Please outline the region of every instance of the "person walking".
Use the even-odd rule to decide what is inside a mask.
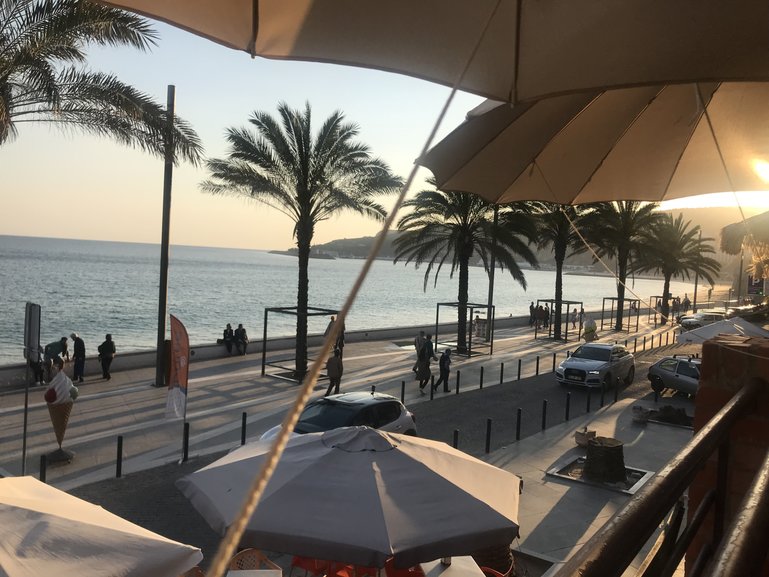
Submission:
[[[576,326],[578,315],[576,307],[574,307],[572,311],[571,316],[572,329],[576,329]]]
[[[104,379],[109,380],[111,379],[110,367],[116,353],[116,347],[111,334],[105,334],[105,341],[97,348],[102,369],[102,375]]]
[[[441,383],[443,383],[443,392],[450,393],[449,382],[451,358],[450,359],[451,349],[448,348],[443,351],[439,360],[439,371],[440,375],[438,381],[433,386],[433,391],[436,391]]]
[[[536,323],[537,317],[536,312],[537,314],[537,309],[535,306],[533,301],[531,301],[529,308],[530,315],[529,320],[529,326],[532,327]]]
[[[234,332],[230,323],[227,323],[225,328],[223,332],[223,342],[229,355],[232,355],[232,349],[234,338]]]
[[[339,352],[340,358],[343,358],[343,352],[345,344],[345,328],[346,328],[344,323],[342,323],[341,327],[337,336],[335,343],[335,347]]]
[[[234,340],[236,348],[238,354],[245,356],[247,351],[247,345],[249,341],[246,330],[242,324],[238,324],[238,326],[234,332]]]
[[[343,363],[340,349],[335,349],[333,356],[329,358],[326,364],[326,370],[329,381],[329,385],[324,396],[328,396],[331,394],[339,394],[341,379],[343,372]]]
[[[330,320],[323,334],[324,337],[328,336],[332,329],[336,320],[335,316],[333,314],[331,317],[330,315]]]
[[[424,388],[429,382],[432,375],[430,368],[430,360],[438,360],[434,353],[434,349],[430,334],[425,334],[425,340],[419,352],[417,364],[416,377],[419,382],[419,389],[421,394],[425,394]]]
[[[73,380],[83,384],[83,382],[86,354],[84,341],[77,333],[73,332],[70,336],[73,342],[73,357],[74,363],[73,376]]]
[[[414,340],[414,346],[416,355],[416,359],[412,369],[413,372],[416,372],[418,368],[419,356],[425,341],[425,330],[420,330],[418,334]]]

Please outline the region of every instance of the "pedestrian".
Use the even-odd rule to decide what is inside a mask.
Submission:
[[[572,329],[576,329],[576,326],[578,315],[576,307],[574,307],[572,311],[571,316]]]
[[[230,323],[227,323],[225,328],[223,332],[223,342],[229,355],[233,354],[232,353],[232,347],[234,339],[234,332]]]
[[[33,375],[33,380],[36,385],[41,385],[45,384],[44,377],[44,369],[43,362],[41,359],[39,348],[34,348],[29,350],[27,361]]]
[[[537,313],[537,309],[534,304],[532,300],[529,307],[530,316],[529,319],[529,326],[532,327],[536,322],[537,318],[536,313]]]
[[[450,359],[451,349],[448,348],[443,351],[439,360],[439,373],[440,375],[438,381],[433,386],[433,391],[436,391],[441,383],[443,383],[443,392],[450,392],[449,386],[449,382],[451,358]]]
[[[345,344],[345,328],[346,328],[344,323],[342,323],[337,336],[335,343],[335,347],[339,352],[340,358],[343,358],[343,352]]]
[[[584,308],[581,306],[579,314],[579,322],[581,328],[583,325],[585,314]]]
[[[416,359],[412,369],[413,372],[416,372],[418,367],[419,359],[420,352],[424,344],[425,340],[425,330],[420,330],[418,334],[414,340],[414,346],[416,355]]]
[[[324,396],[329,396],[333,389],[333,394],[339,394],[341,379],[343,372],[343,363],[340,349],[335,349],[333,356],[329,358],[326,364],[326,370],[329,381],[329,386]]]
[[[684,314],[688,313],[689,309],[691,305],[691,302],[688,296],[688,293],[685,293],[684,299],[682,301],[682,309]]]
[[[44,347],[44,363],[47,374],[47,379],[49,382],[52,378],[53,361],[57,358],[70,360],[68,349],[68,340],[66,336],[62,337],[57,341],[50,343]]]
[[[434,353],[433,345],[430,334],[425,334],[425,340],[420,350],[417,363],[416,377],[419,382],[419,389],[421,394],[425,394],[424,388],[429,382],[432,375],[430,368],[430,360],[438,360]]]
[[[73,357],[74,363],[73,376],[73,380],[83,384],[83,382],[86,354],[84,341],[77,333],[73,332],[70,337],[73,341]]]
[[[246,329],[244,328],[242,324],[238,324],[238,327],[234,331],[234,340],[236,348],[238,354],[245,356],[247,351],[247,345],[249,341]]]
[[[331,317],[330,315],[330,320],[323,334],[324,337],[328,336],[328,335],[331,331],[334,325],[336,320],[334,315],[332,315]]]
[[[97,348],[102,369],[102,375],[104,379],[109,380],[111,379],[110,367],[116,353],[116,347],[111,334],[105,334],[105,341]]]
[[[549,327],[550,317],[550,309],[549,307],[546,303],[544,307],[543,321],[543,325],[544,329]]]

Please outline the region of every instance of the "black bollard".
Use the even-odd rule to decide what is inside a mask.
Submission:
[[[603,408],[605,401],[605,388],[602,384],[601,390],[600,403],[600,408]],[[615,384],[615,388],[616,390],[616,386]]]
[[[571,351],[569,350],[568,349],[566,355],[567,359],[571,357]]]
[[[615,386],[614,389],[614,402],[616,403],[618,400],[619,387]]]
[[[669,332],[666,332],[665,339],[665,345],[668,346],[669,342]]]
[[[403,381],[401,383],[401,403],[404,403],[405,401],[405,391],[406,383],[407,382]]]
[[[519,359],[518,361],[517,376],[517,380],[521,380],[521,373],[522,363],[522,359]]]
[[[486,423],[486,430],[485,449],[485,453],[488,454],[490,453],[491,429],[492,429],[492,418],[487,418]]]
[[[567,391],[566,395],[565,412],[565,421],[569,421],[570,419],[570,405],[571,393]]]
[[[247,412],[242,412],[241,427],[241,446],[246,444],[246,440],[247,417]]]
[[[458,447],[459,434],[459,430],[456,428],[453,432],[453,448],[457,449]]]
[[[655,389],[654,394],[654,403],[657,404],[659,399],[659,394]]]
[[[516,441],[520,441],[521,435],[521,429],[522,409],[520,408],[517,409],[516,431]]]
[[[591,388],[589,387],[587,388],[586,407],[586,412],[590,414],[591,408]]]
[[[189,422],[185,422],[183,432],[183,453],[182,462],[187,462],[189,457],[189,434],[190,426]]]
[[[460,372],[458,369],[456,372],[456,394],[458,395],[460,392]]]
[[[555,351],[552,355],[552,372],[554,373],[556,369],[556,355]]]
[[[374,395],[376,391],[376,385],[372,385],[371,388],[371,394]]]
[[[500,371],[499,384],[502,384],[503,382],[504,368],[504,363],[501,363],[500,366]]]
[[[430,400],[432,401],[434,398],[435,389],[433,385],[433,383],[431,380],[430,391]]]
[[[548,401],[545,399],[543,399],[542,408],[542,413],[541,428],[543,431],[546,429],[547,415],[547,411]]]
[[[636,338],[635,336],[634,341],[633,353],[636,353],[637,351],[637,336]]]
[[[479,388],[481,389],[483,388],[484,372],[484,368],[485,367],[481,366],[480,369]]]
[[[536,362],[535,375],[539,375],[540,356],[538,354],[536,358]]]
[[[628,345],[628,341],[626,338],[624,341],[624,346],[627,347]]]
[[[45,454],[40,455],[40,465],[39,480],[44,483],[46,483],[46,477],[47,459]]]
[[[646,335],[644,335],[643,340],[643,349],[641,350],[645,351],[646,349]]]
[[[116,478],[122,478],[122,469],[123,447],[123,436],[119,435],[117,438],[117,445],[116,468]]]

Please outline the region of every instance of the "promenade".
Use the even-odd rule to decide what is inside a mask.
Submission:
[[[645,367],[666,349],[674,349],[674,331],[669,331],[669,346],[658,348],[667,330],[645,324],[633,333],[602,332],[601,341],[628,341],[629,349],[638,348],[635,384],[618,391],[618,403],[607,397],[602,410],[596,394],[589,412],[584,390],[571,390],[571,420],[564,422],[565,391],[556,384],[551,373],[554,356],[557,363],[579,344],[534,339],[530,327],[507,329],[496,333],[493,356],[453,357],[452,394],[437,393],[435,399],[419,394],[411,369],[414,353],[409,341],[374,341],[349,344],[345,349],[345,370],[341,390],[375,390],[399,396],[405,379],[405,404],[415,413],[420,436],[450,442],[455,429],[459,432],[459,448],[515,473],[525,479],[520,521],[522,537],[517,547],[554,562],[564,559],[622,505],[628,496],[594,487],[572,485],[544,475],[556,460],[574,450],[573,431],[594,422],[601,434],[625,440],[627,465],[655,472],[690,438],[690,431],[653,424],[640,431],[630,420],[630,406],[639,398],[651,403]],[[173,480],[200,467],[240,444],[242,416],[245,412],[249,441],[280,421],[297,390],[296,383],[261,373],[261,357],[248,355],[195,363],[191,366],[187,420],[190,425],[189,461],[182,463],[182,422],[164,418],[166,390],[152,387],[154,368],[115,372],[110,382],[87,377],[72,413],[64,447],[77,453],[72,463],[47,466],[47,481],[164,535],[201,547],[209,562],[219,540],[173,486]],[[17,391],[0,396],[0,415],[3,425],[0,440],[0,475],[21,475],[24,394]],[[40,387],[31,391],[28,418],[26,474],[39,475],[40,455],[57,448]],[[540,429],[541,399],[530,394],[534,388],[549,397],[551,405],[547,429]],[[122,478],[115,479],[117,435],[123,436]],[[516,406],[526,415],[520,441],[515,441]],[[489,455],[485,453],[487,418],[494,423]],[[655,334],[655,352],[641,352],[641,344],[646,336],[648,349]],[[457,371],[461,374],[459,395],[455,391]],[[689,400],[674,398],[669,401],[686,405]],[[326,385],[322,381],[315,394],[321,395]]]

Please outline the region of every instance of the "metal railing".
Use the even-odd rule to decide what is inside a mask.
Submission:
[[[699,471],[715,452],[718,458],[716,487],[705,496],[684,530],[673,536],[674,545],[660,548],[657,554],[662,557],[648,564],[656,569],[652,572],[646,571],[643,577],[672,575],[707,515],[712,510],[714,514],[714,529],[708,545],[703,548],[687,573],[691,577],[702,575],[735,577],[753,574],[763,563],[769,544],[769,453],[730,527],[724,532],[730,432],[734,425],[754,408],[759,395],[769,387],[765,381],[754,378],[727,403],[660,472],[629,500],[627,504],[576,553],[559,568],[547,574],[553,577],[620,577],[683,496]]]

